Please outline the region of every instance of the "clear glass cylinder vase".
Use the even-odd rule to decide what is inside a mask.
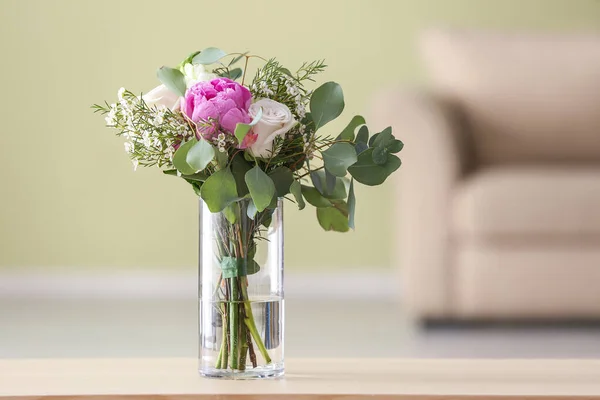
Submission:
[[[231,205],[220,213],[211,213],[206,204],[200,199],[199,287],[199,371],[202,376],[233,379],[250,379],[282,376],[284,372],[284,302],[283,279],[283,203],[281,198],[272,207],[256,213],[250,200],[242,200]]]

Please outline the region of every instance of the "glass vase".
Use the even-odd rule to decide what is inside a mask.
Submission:
[[[284,374],[284,307],[283,274],[283,203],[281,198],[270,207],[252,216],[253,205],[249,199],[234,203],[220,213],[211,213],[206,204],[200,199],[199,287],[199,373],[207,377],[233,379],[250,379],[276,377]]]

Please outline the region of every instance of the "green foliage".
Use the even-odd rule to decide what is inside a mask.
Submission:
[[[354,190],[354,180],[352,179],[350,183],[349,189],[348,200],[347,202],[348,206],[348,224],[349,228],[354,229],[355,229],[354,216],[355,216],[356,200]]]
[[[365,119],[362,116],[358,115],[354,116],[347,126],[346,126],[337,139],[340,140],[354,141],[355,137],[355,131],[357,127],[366,123]]]
[[[191,148],[187,152],[185,160],[188,165],[197,171],[203,171],[207,166],[215,157],[215,151],[213,146],[207,141],[201,138],[198,142],[191,146]]]
[[[301,185],[301,190],[302,194],[308,203],[316,207],[332,207],[332,202],[323,196],[316,188],[304,185]]]
[[[298,205],[299,210],[301,210],[305,208],[305,204],[304,199],[302,195],[302,188],[300,183],[296,180],[294,180],[290,186],[290,191],[293,195]]]
[[[310,101],[310,111],[316,130],[320,129],[324,125],[338,117],[342,112],[345,106],[344,101],[343,92],[340,85],[334,82],[327,82],[315,90],[312,95]]]
[[[346,186],[345,179],[333,176],[335,179],[333,187],[331,190],[323,190],[320,194],[324,197],[328,199],[346,199]],[[322,187],[322,183],[327,180],[327,174],[322,170],[314,171],[315,181],[320,182],[320,187]]]
[[[323,208],[317,208],[317,216],[319,223],[323,229],[327,231],[346,232],[349,230],[348,215],[348,206],[343,200],[335,200],[331,207]]]
[[[210,176],[204,183],[202,186],[200,195],[212,213],[220,212],[225,209],[225,207],[239,199],[236,188],[236,183],[233,175],[229,168],[225,168],[217,171]]]
[[[200,53],[200,51],[196,51],[189,54],[187,58],[185,59],[179,64],[178,69],[182,70],[180,69],[184,68],[182,67],[189,63],[192,63],[193,58]]]
[[[377,164],[373,159],[373,154],[374,148],[370,148],[358,155],[358,161],[353,165],[348,168],[348,171],[356,181],[366,185],[373,186],[381,184],[386,180],[388,176],[399,168],[401,164],[401,162],[399,158],[393,155],[388,155],[387,160],[384,164]]]
[[[230,224],[234,224],[239,220],[240,216],[240,207],[238,202],[234,202],[230,204],[223,210],[223,214]]]
[[[263,113],[262,107],[260,107],[258,112],[256,116],[254,118],[249,124],[239,123],[236,125],[235,132],[234,134],[238,141],[238,143],[242,143],[243,140],[252,127],[258,123],[262,117],[262,113]]]
[[[197,170],[191,166],[187,162],[187,155],[189,151],[198,141],[196,139],[192,139],[187,142],[181,145],[174,154],[173,159],[173,165],[181,174],[185,175],[189,175],[194,174]]]
[[[247,216],[252,220],[254,220],[256,215],[258,211],[252,199],[249,199],[249,202],[246,211]]]
[[[245,178],[246,183],[253,201],[258,211],[261,212],[270,205],[276,192],[275,184],[271,178],[257,165],[246,173]]]
[[[325,167],[330,173],[336,176],[341,177],[345,176],[347,172],[347,168],[356,162],[357,162],[357,155],[353,146],[348,143],[335,143],[326,150],[322,152],[323,159]]]
[[[274,183],[276,189],[276,193],[277,197],[283,197],[289,193],[290,193],[290,187],[294,181],[294,177],[292,172],[289,168],[285,167],[278,167],[272,171],[268,174]]]
[[[238,194],[239,197],[243,197],[247,195],[249,191],[248,187],[245,181],[245,175],[252,167],[244,158],[239,152],[232,160],[231,165],[231,170],[235,180]]]
[[[184,76],[179,69],[169,68],[171,67],[162,66],[157,72],[157,76],[160,81],[170,90],[182,98],[185,94],[186,88],[185,80]]]
[[[193,58],[192,62],[195,64],[199,64],[206,65],[212,64],[216,62],[227,55],[224,51],[214,47],[210,47],[203,50]]]

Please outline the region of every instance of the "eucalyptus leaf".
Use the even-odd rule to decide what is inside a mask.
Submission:
[[[227,55],[224,51],[214,47],[210,47],[203,50],[192,59],[193,63],[196,64],[208,65],[216,62]]]
[[[218,166],[222,169],[226,167],[228,163],[229,159],[229,156],[227,152],[226,151],[222,152],[221,151],[217,151],[216,154],[216,158]]]
[[[206,180],[210,176],[203,172],[199,172],[194,174],[188,175],[181,175],[181,177],[189,181],[193,181],[202,182],[206,181]]]
[[[348,213],[348,205],[342,201],[336,201],[331,207],[321,208],[317,208],[317,216],[319,223],[323,229],[327,231],[346,232],[349,230]]]
[[[234,68],[229,71],[228,78],[235,80],[239,79],[243,74],[243,70],[240,68]]]
[[[394,138],[392,134],[392,127],[387,127],[382,131],[372,136],[369,142],[369,147],[386,147],[389,143],[393,142]]]
[[[223,210],[223,214],[230,224],[234,224],[239,220],[240,216],[240,209],[238,201],[230,204]]]
[[[313,185],[321,194],[325,193],[323,186],[323,184],[319,174],[318,171],[311,171],[309,175],[313,184]]]
[[[369,148],[367,144],[363,142],[358,142],[354,147],[357,154],[359,155],[363,152]]]
[[[346,199],[346,187],[345,178],[335,177],[335,184],[332,190],[328,192],[325,190],[326,193],[321,193],[324,198],[331,199]],[[319,171],[314,171],[315,181],[320,182],[321,186],[324,184],[327,185],[327,173],[323,170],[317,170]]]
[[[232,160],[231,165],[231,170],[235,180],[238,194],[239,197],[243,197],[247,195],[249,191],[248,187],[245,181],[245,175],[252,167],[244,158],[239,152]]]
[[[163,174],[174,176],[179,176],[177,169],[171,169],[167,170],[162,170]]]
[[[214,213],[220,212],[226,207],[239,199],[237,193],[235,180],[232,173],[228,167],[214,172],[203,184],[201,190],[201,196],[211,212]]]
[[[253,201],[258,211],[261,212],[270,205],[276,192],[276,189],[273,180],[257,165],[246,173],[245,178],[246,183]]]
[[[384,147],[374,147],[373,150],[372,156],[374,163],[379,165],[383,165],[387,162],[388,158],[388,152],[386,148]]]
[[[254,220],[256,215],[258,211],[252,199],[250,199],[246,210],[247,217],[251,219],[252,220]]]
[[[346,175],[348,167],[355,163],[357,160],[357,155],[353,146],[348,143],[335,143],[326,150],[322,152],[323,160],[326,169],[331,173],[336,176],[342,177]]]
[[[294,177],[292,172],[289,168],[281,166],[275,169],[267,175],[271,178],[275,185],[277,197],[283,197],[289,193],[290,193],[290,187],[294,181]]]
[[[340,85],[334,82],[327,82],[315,90],[312,95],[310,101],[310,108],[311,116],[314,122],[316,131],[326,124],[339,116],[342,112],[345,105],[344,103],[343,92]]]
[[[200,53],[200,51],[197,51],[190,53],[190,55],[180,63],[179,68],[180,69],[184,66],[189,63],[192,63],[193,58]]]
[[[355,228],[354,217],[355,216],[356,200],[354,190],[354,180],[352,179],[350,183],[348,198],[347,205],[348,203],[348,227],[354,230]]]
[[[302,194],[308,203],[316,207],[332,207],[332,202],[323,196],[316,188],[304,185],[301,185],[301,190]]]
[[[355,137],[355,131],[357,127],[366,123],[365,119],[362,116],[358,115],[353,117],[349,124],[347,125],[338,137],[338,139],[352,141],[354,141]]]
[[[207,141],[203,139],[201,139],[191,147],[187,153],[186,158],[186,163],[197,171],[203,171],[210,162],[214,159],[215,155],[215,151],[213,146]]]
[[[305,208],[305,204],[304,199],[302,195],[302,191],[301,184],[296,180],[294,180],[290,186],[290,191],[295,198],[298,205],[299,210],[301,210]]]
[[[326,196],[330,196],[333,192],[335,188],[337,179],[335,175],[331,174],[328,170],[325,170],[325,177],[326,187],[325,194]]]
[[[253,120],[249,124],[239,123],[236,126],[234,134],[240,144],[242,143],[245,137],[252,127],[258,123],[262,117],[263,111],[261,106],[259,110]]]
[[[157,76],[160,81],[170,90],[174,93],[181,97],[185,96],[186,89],[186,85],[184,76],[180,70],[164,66],[157,71]]]
[[[357,163],[348,168],[349,172],[355,180],[363,184],[371,186],[379,185],[385,181],[388,176],[399,168],[401,164],[400,159],[394,155],[389,154],[386,162],[382,165],[375,163],[373,159],[373,154],[374,148],[370,148],[359,154]]]
[[[398,139],[394,139],[394,141],[392,142],[387,146],[390,153],[397,153],[401,151],[403,149],[404,145],[402,141]]]
[[[197,170],[188,164],[186,160],[188,152],[198,141],[196,139],[192,139],[180,145],[178,149],[174,152],[173,161],[172,160],[174,166],[181,174],[185,175],[189,175],[194,174]]]
[[[355,143],[362,143],[367,144],[369,141],[369,131],[367,126],[365,125],[364,125],[359,128],[359,130],[355,140]]]

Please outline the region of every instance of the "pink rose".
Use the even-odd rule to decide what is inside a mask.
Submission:
[[[227,78],[218,78],[207,82],[198,82],[188,89],[181,107],[183,113],[188,116],[191,120],[199,124],[211,122],[212,126],[208,128],[201,129],[200,134],[207,139],[212,139],[215,134],[219,131],[224,131],[228,133],[233,134],[238,123],[250,123],[251,119],[248,112],[252,100],[252,96],[249,90],[243,86]]]

